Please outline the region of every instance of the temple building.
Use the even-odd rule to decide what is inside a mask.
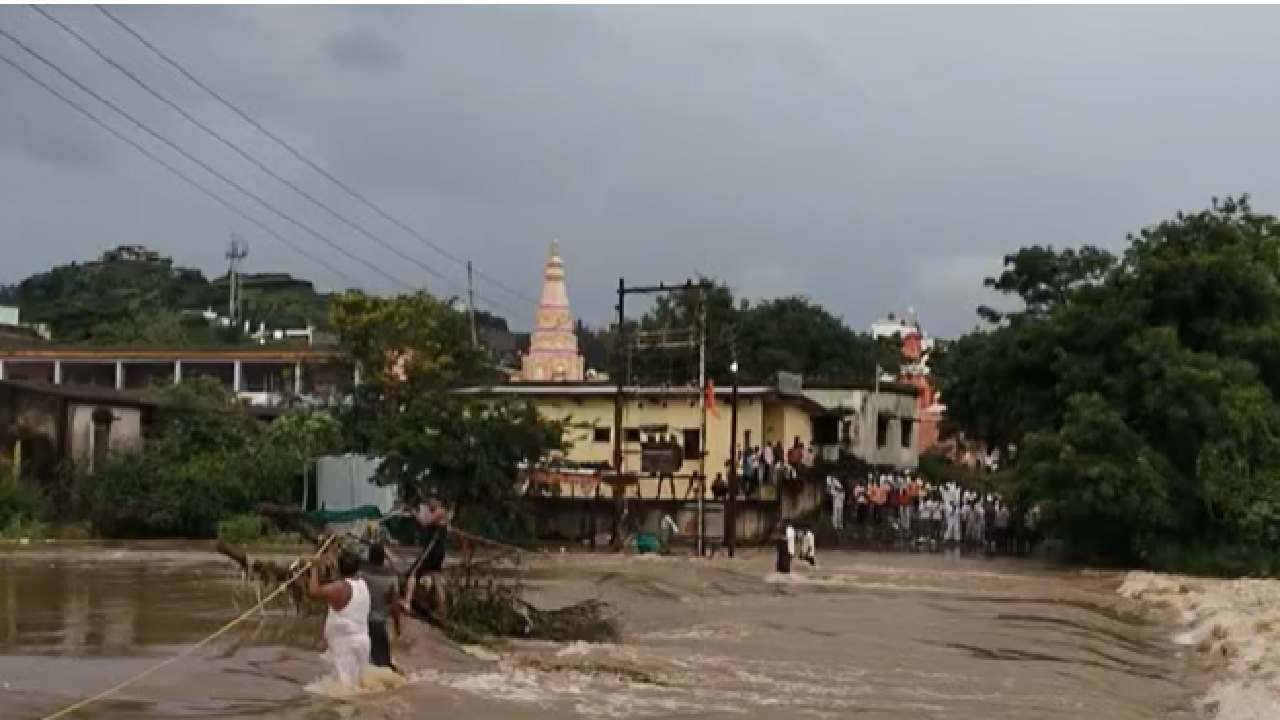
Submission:
[[[900,339],[903,362],[897,375],[897,381],[902,384],[915,386],[917,390],[917,412],[919,420],[919,432],[918,447],[921,452],[927,451],[939,443],[939,427],[945,410],[928,366],[928,359],[934,345],[933,340],[924,335],[913,308],[903,317],[898,317],[893,313],[871,325],[871,333],[875,338],[896,337]]]
[[[520,379],[524,381],[547,382],[581,382],[585,377],[584,357],[579,352],[565,282],[564,264],[560,255],[558,241],[553,241],[545,267],[543,284],[538,308],[535,317],[529,352],[521,358]]]

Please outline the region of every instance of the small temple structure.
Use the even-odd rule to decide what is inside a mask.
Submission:
[[[886,318],[873,323],[871,329],[873,337],[897,337],[901,340],[902,363],[897,378],[899,382],[917,387],[917,405],[919,421],[919,450],[925,452],[939,443],[939,427],[945,407],[942,403],[928,366],[928,357],[933,347],[933,341],[925,337],[914,311],[910,309],[905,317],[897,317],[892,312]]]
[[[553,241],[545,266],[543,284],[532,332],[529,352],[521,358],[519,380],[539,382],[581,382],[585,377],[584,357],[579,352],[565,281],[564,263],[560,253],[558,241]]]

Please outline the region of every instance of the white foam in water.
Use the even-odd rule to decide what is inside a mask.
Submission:
[[[1221,669],[1222,677],[1212,686],[1205,699],[1207,708],[1221,720],[1275,720],[1280,717],[1280,581],[1259,579],[1217,580],[1132,571],[1118,590],[1121,595],[1175,612],[1186,627],[1173,639],[1180,644],[1190,646]]]
[[[408,682],[406,678],[387,668],[367,665],[361,673],[358,684],[353,685],[345,684],[332,675],[325,676],[310,683],[303,688],[307,692],[337,699],[343,699],[383,692],[400,688]]]

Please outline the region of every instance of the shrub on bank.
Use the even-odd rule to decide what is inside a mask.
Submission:
[[[334,448],[338,435],[337,423],[325,413],[294,410],[267,426],[249,415],[237,401],[218,387],[195,382],[185,383],[165,392],[154,432],[142,450],[112,455],[98,461],[91,476],[82,467],[72,473],[73,479],[62,484],[75,517],[87,519],[96,532],[106,537],[213,537],[220,521],[251,513],[260,502],[289,503],[301,496],[300,476],[306,459]],[[247,529],[242,519],[231,523],[238,530]]]
[[[25,522],[35,519],[39,513],[40,504],[37,496],[29,490],[12,484],[6,480],[0,482],[0,528],[7,527],[14,523]]]

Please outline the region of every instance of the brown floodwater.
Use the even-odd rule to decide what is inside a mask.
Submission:
[[[1116,592],[1125,576],[1018,561],[939,554],[823,553],[816,569],[803,564],[789,577],[774,575],[769,554],[748,550],[735,560],[564,554],[539,555],[526,570],[533,602],[545,608],[594,596],[609,600],[623,613],[624,639],[616,644],[518,642],[500,653],[459,648],[431,635],[402,660],[411,670],[409,684],[397,690],[341,700],[309,693],[303,688],[322,674],[320,619],[276,610],[259,615],[198,653],[73,716],[83,718],[285,718],[301,720],[433,717],[492,718],[876,718],[1087,719],[1194,718],[1207,682],[1191,648],[1176,644],[1166,615]],[[114,546],[0,546],[0,718],[35,719],[132,675],[196,642],[256,600],[232,564],[200,544],[133,543]]]

